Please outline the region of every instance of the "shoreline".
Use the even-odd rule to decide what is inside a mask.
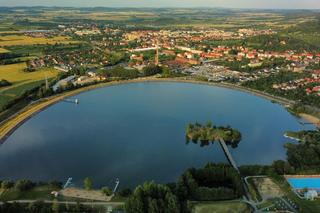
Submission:
[[[317,127],[320,127],[320,119],[315,116],[309,114],[303,113],[299,113],[299,116],[309,122],[313,124]]]
[[[281,97],[276,97],[266,93],[259,91],[254,90],[240,86],[232,84],[227,83],[223,83],[207,82],[184,78],[167,78],[147,77],[127,80],[114,81],[96,84],[69,91],[46,98],[42,99],[30,104],[8,118],[0,122],[0,144],[4,143],[7,138],[18,128],[25,122],[32,117],[38,113],[54,104],[59,102],[66,98],[77,95],[81,93],[89,91],[100,88],[118,85],[124,84],[146,82],[168,82],[187,83],[191,83],[212,86],[220,87],[225,88],[236,90],[244,92],[276,102],[286,107],[288,105],[294,104],[294,101],[289,100]],[[313,116],[305,114],[303,118],[311,122],[308,118],[313,117]],[[317,125],[317,122],[312,122],[313,124]],[[316,118],[319,122],[320,122],[320,119]],[[314,121],[316,119],[311,119]]]

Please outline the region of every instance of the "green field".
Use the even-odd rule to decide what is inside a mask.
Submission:
[[[55,190],[57,190],[58,189],[51,186],[43,185],[45,186],[37,186],[31,190],[25,191],[19,191],[13,188],[12,189],[2,190],[2,193],[0,193],[0,200],[2,201],[6,201],[22,199],[29,200],[27,199],[33,200],[40,199],[44,199],[51,200],[53,197],[50,193]]]
[[[229,201],[225,202],[213,202],[199,203],[193,206],[192,213],[248,213],[252,212],[250,208],[248,205],[242,202],[238,201]]]
[[[20,35],[6,35],[4,36],[0,36],[0,46],[4,47],[7,46],[26,45],[45,44],[67,43],[77,43],[77,41],[74,41],[69,38],[70,37],[63,36],[59,36],[51,38],[39,37],[41,38],[28,36]]]
[[[40,85],[45,82],[45,76],[49,79],[56,77],[58,73],[58,71],[52,68],[44,68],[38,71],[32,72],[23,72],[27,65],[24,63],[18,63],[20,64],[4,65],[0,65],[0,79],[4,79],[13,84],[10,86],[0,88],[0,109],[4,105],[9,101],[17,97],[27,90],[31,89]]]

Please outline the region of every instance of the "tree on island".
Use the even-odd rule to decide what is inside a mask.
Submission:
[[[87,190],[91,190],[92,188],[92,182],[91,178],[87,177],[84,179],[84,188]]]
[[[241,140],[241,134],[238,130],[234,129],[229,126],[225,127],[221,126],[214,126],[210,120],[206,125],[203,125],[199,123],[192,124],[192,123],[188,124],[186,130],[186,136],[187,142],[188,144],[190,139],[191,140],[195,143],[196,143],[200,142],[200,146],[204,146],[219,140],[224,140],[226,144],[230,145],[234,148],[236,148],[238,144]]]

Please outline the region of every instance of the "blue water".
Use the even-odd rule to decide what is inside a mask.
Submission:
[[[288,181],[293,188],[296,189],[304,189],[302,188],[315,189],[320,190],[320,178],[288,178]]]
[[[106,87],[74,96],[81,101],[79,105],[64,102],[60,102],[37,114],[16,130],[0,148],[0,179],[18,179],[25,178],[37,181],[58,180],[63,181],[72,176],[76,184],[80,185],[85,177],[89,176],[97,186],[112,184],[115,179],[120,178],[120,187],[133,186],[148,180],[154,180],[158,182],[168,182],[175,181],[184,170],[190,167],[202,167],[208,162],[227,162],[219,144],[206,147],[201,147],[192,143],[185,145],[185,127],[190,122],[205,122],[211,119],[215,125],[229,125],[241,131],[243,138],[237,149],[230,149],[237,164],[271,164],[273,160],[286,158],[284,143],[289,140],[283,137],[285,131],[296,131],[305,128],[290,114],[283,107],[268,100],[235,90],[195,84],[179,83],[150,82],[148,83],[136,83]]]

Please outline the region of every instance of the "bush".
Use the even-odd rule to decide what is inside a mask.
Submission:
[[[6,180],[5,180],[1,182],[1,188],[4,189],[9,189],[13,187],[14,186],[13,182]]]
[[[3,87],[12,85],[10,82],[4,79],[3,79],[1,80],[0,81],[0,87]]]
[[[156,184],[152,182],[148,182],[143,185],[136,188],[133,194],[127,201],[125,205],[125,212],[130,213],[151,213],[162,212],[179,213],[180,209],[179,204],[177,198],[166,185]]]
[[[162,72],[162,68],[159,66],[154,65],[150,65],[146,67],[143,69],[143,72],[144,76],[151,76]]]
[[[127,197],[131,195],[132,194],[132,190],[129,188],[125,188],[127,189],[122,189],[122,190],[118,192],[118,195],[123,197]]]
[[[14,188],[20,191],[26,191],[32,189],[35,185],[35,184],[28,180],[20,180],[16,182],[14,187],[16,187]]]
[[[112,190],[108,187],[102,187],[101,189],[102,193],[106,195],[107,196],[111,196],[113,194]]]

